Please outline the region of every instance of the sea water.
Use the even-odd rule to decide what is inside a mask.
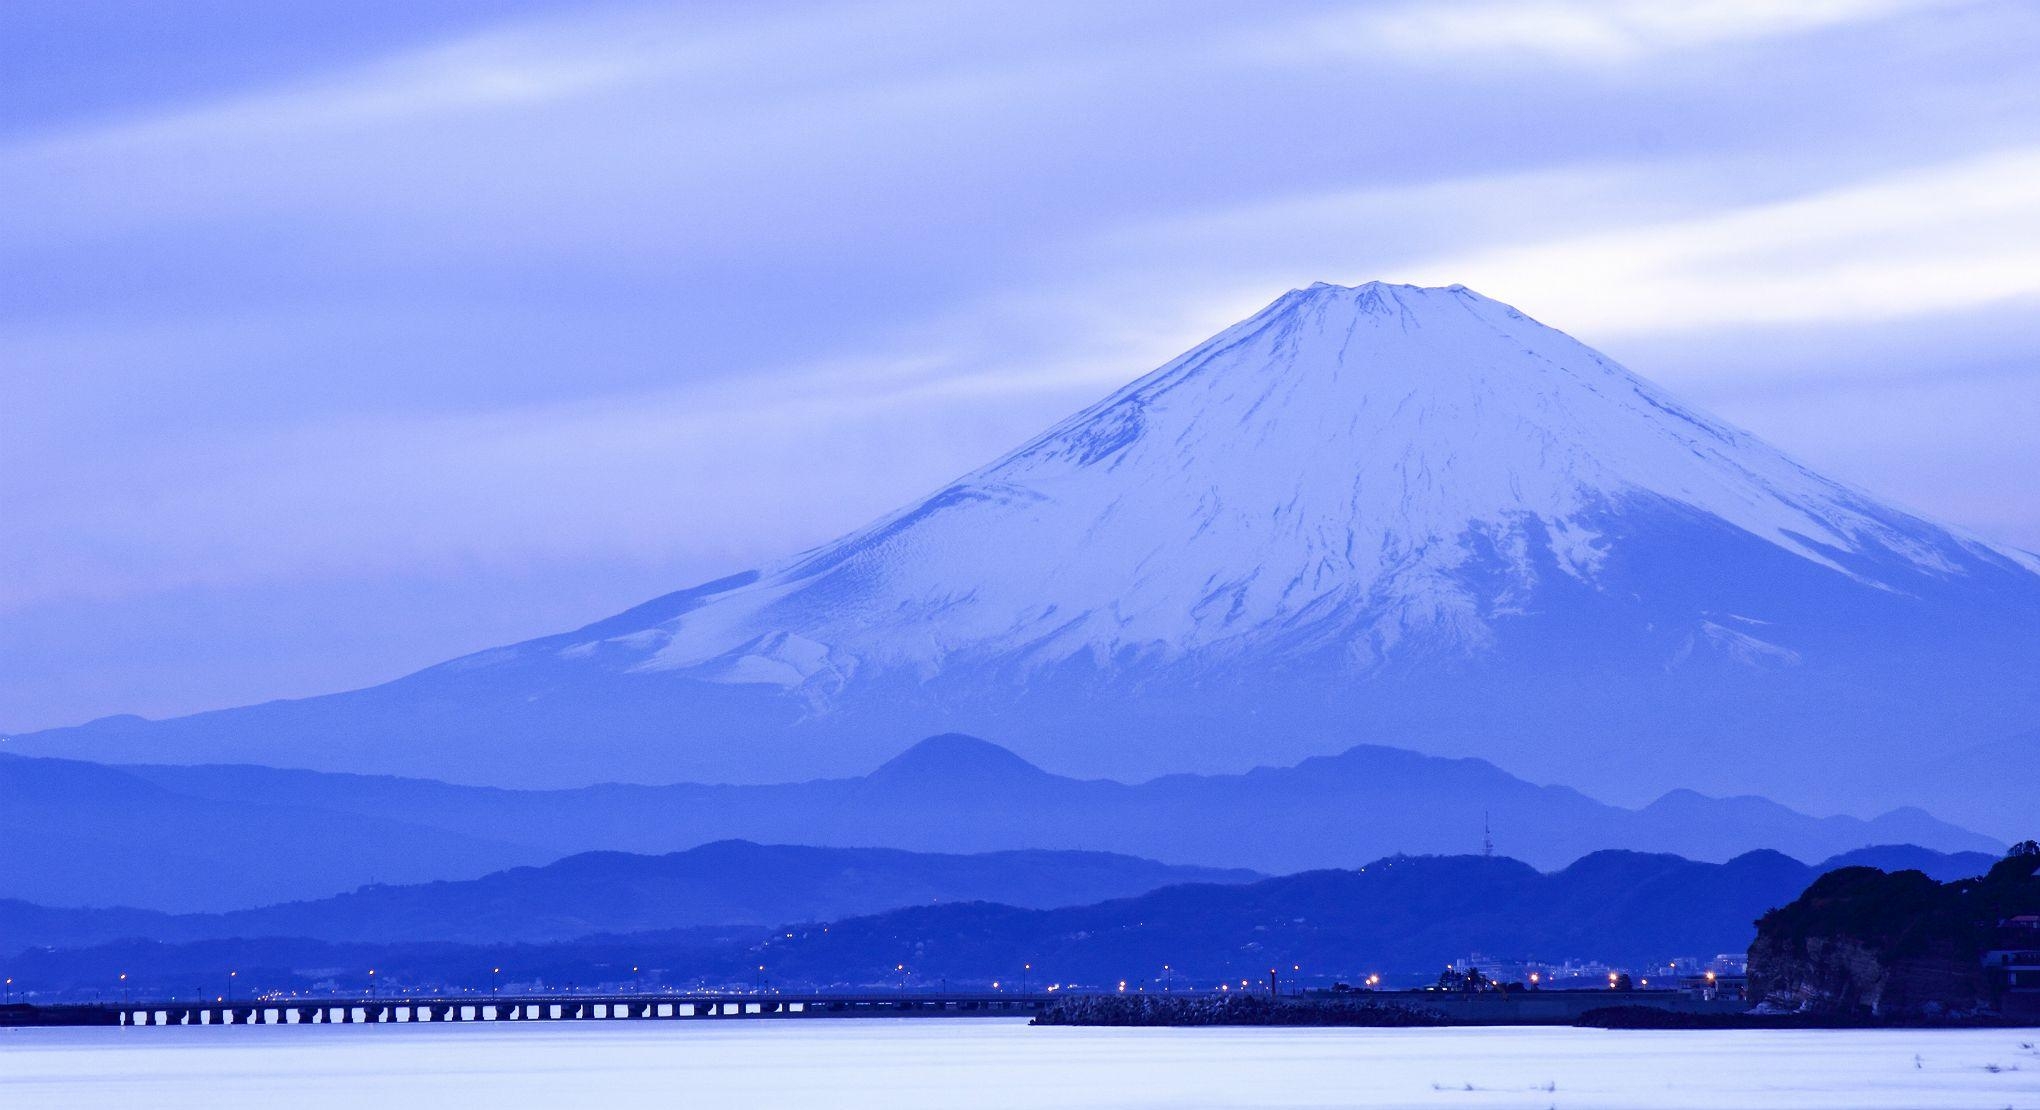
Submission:
[[[1039,1028],[1001,1019],[789,1019],[513,1025],[176,1027],[0,1030],[0,1108],[117,1107],[463,1108],[688,1106],[933,1107],[1266,1107],[1635,1108],[2040,1109],[2040,1030],[1642,1032],[1561,1028],[1349,1029],[1153,1029]]]

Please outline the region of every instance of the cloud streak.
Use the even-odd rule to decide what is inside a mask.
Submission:
[[[1471,285],[1540,290],[1528,300],[1593,335],[1680,331],[1746,324],[1869,322],[2040,299],[2040,150],[2036,145],[1909,171],[1794,198],[1659,223],[1624,227],[1568,239],[1438,260],[1416,268],[1419,277],[1435,280],[1454,273]]]
[[[1373,6],[1321,20],[1296,41],[1299,49],[1367,54],[1384,49],[1445,64],[1473,55],[1487,62],[1533,58],[1597,64],[1629,64],[1668,52],[1788,36],[1956,5],[1940,0],[1812,0],[1788,5],[1757,0],[1694,0],[1673,4],[1639,0],[1480,0],[1456,4],[1408,3]]]

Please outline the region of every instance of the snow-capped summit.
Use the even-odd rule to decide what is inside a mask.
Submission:
[[[480,654],[368,691],[98,733],[100,745],[145,743],[156,758],[234,758],[489,781],[802,777],[868,766],[912,736],[951,730],[992,737],[1056,771],[1134,775],[1284,762],[1369,741],[1492,758],[1517,772],[1634,799],[1674,786],[1768,791],[1808,805],[1877,801],[1876,762],[1998,739],[2040,719],[2040,559],[1905,514],[1811,471],[1751,435],[1695,410],[1572,338],[1468,289],[1375,284],[1300,289],[978,471],[863,529],[777,565],[662,598],[577,632]],[[36,740],[90,752],[91,726]]]
[[[1373,666],[1398,650],[1473,652],[1494,642],[1494,622],[1534,597],[1541,576],[1555,572],[1594,585],[1611,543],[1606,518],[1632,506],[1675,507],[1703,515],[1862,584],[1903,590],[1905,574],[1949,575],[1976,561],[2035,567],[2033,558],[1927,529],[1811,472],[1745,433],[1699,414],[1567,336],[1460,286],[1432,289],[1371,283],[1354,289],[1322,284],[1286,295],[1265,310],[931,498],[768,572],[701,609],[609,639],[644,654],[640,669],[693,669],[714,681],[767,683],[807,692],[818,710],[861,669],[904,667],[931,679],[953,664],[1024,672],[1076,660],[1229,667],[1239,655],[1334,651],[1354,667]],[[1756,643],[1740,623],[1720,634]]]

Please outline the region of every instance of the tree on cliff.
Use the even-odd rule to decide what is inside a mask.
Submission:
[[[2040,880],[2034,877],[2040,873],[2040,845],[2030,840],[2015,846],[2004,859],[1995,864],[1982,880],[1975,880],[1987,893],[2011,898],[2011,908],[2006,908],[2001,917],[2034,912],[2037,908],[2021,896],[2028,886],[2040,886]]]

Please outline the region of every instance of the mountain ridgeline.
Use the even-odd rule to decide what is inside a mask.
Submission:
[[[884,757],[902,736],[967,730],[1071,773],[1132,778],[1287,763],[1369,742],[1489,759],[1516,772],[1633,802],[1681,785],[1715,793],[1761,793],[1798,806],[1865,812],[1917,801],[1890,769],[2002,741],[2040,722],[2040,558],[1936,525],[1813,472],[1747,433],[1697,411],[1580,342],[1470,290],[1373,284],[1300,289],[922,502],[786,561],[666,596],[576,631],[476,654],[371,689],[152,722],[127,717],[10,739],[7,751],[121,762],[237,762],[532,787],[695,780],[759,783],[854,773]],[[2021,815],[1971,806],[1964,815],[2005,836]]]
[[[460,879],[594,849],[662,854],[732,837],[775,843],[960,852],[1043,849],[1115,852],[1174,864],[1245,868],[1272,874],[1342,866],[1392,853],[1450,854],[1476,847],[1489,826],[1503,849],[1541,867],[1559,867],[1600,848],[1633,848],[1717,861],[1763,847],[1813,861],[1870,845],[1910,843],[1944,851],[1999,851],[2000,843],[1911,810],[1869,820],[1810,817],[1759,798],[1714,799],[1679,790],[1639,810],[1607,805],[1568,788],[1533,785],[1479,760],[1452,760],[1374,746],[1235,775],[1170,775],[1137,784],[1056,776],[982,739],[943,735],[923,741],[862,777],[772,785],[601,786],[559,791],[516,791],[402,779],[243,767],[103,766],[58,760],[0,757],[0,832],[15,850],[0,854],[0,895],[48,905],[127,905],[174,911],[217,911],[335,894],[364,884]]]
[[[782,922],[855,916],[916,904],[980,901],[1035,908],[1092,903],[1183,883],[1242,883],[1266,877],[1252,871],[1167,865],[1112,853],[1069,851],[1008,851],[968,855],[865,848],[821,848],[722,841],[658,857],[610,851],[578,854],[544,866],[512,868],[471,880],[370,886],[340,896],[212,914],[170,914],[130,909],[60,909],[0,900],[0,955],[35,946],[78,946],[125,938],[171,941],[244,937],[292,937],[334,941],[499,943],[565,940],[597,933],[628,933],[708,926],[775,926]]]
[[[628,932],[661,897],[684,897],[692,879],[645,897],[674,873],[718,874],[724,888],[709,896],[724,914],[756,916],[785,908],[781,888],[814,881],[817,872],[850,871],[846,881],[823,881],[821,897],[884,895],[858,881],[865,866],[899,876],[972,869],[982,880],[1007,862],[995,857],[872,858],[866,853],[724,844],[704,849],[680,865],[661,858],[581,860],[467,882],[373,891],[332,902],[205,918],[169,918],[126,911],[45,911],[0,905],[0,925],[54,946],[1,952],[17,982],[45,992],[94,991],[124,971],[138,990],[178,994],[232,966],[251,990],[361,989],[360,969],[375,967],[384,986],[482,987],[497,966],[507,982],[541,988],[608,983],[640,987],[753,985],[763,964],[773,986],[837,988],[969,986],[1080,983],[1151,980],[1168,963],[1182,986],[1261,978],[1269,966],[1301,965],[1309,982],[1358,981],[1374,971],[1405,980],[1472,952],[1515,958],[1641,961],[1739,951],[1750,942],[1755,917],[1792,899],[1829,868],[1926,867],[1943,878],[1981,872],[1995,861],[1989,856],[1950,857],[1911,848],[1873,849],[1813,867],[1766,850],[1716,864],[1645,853],[1601,851],[1548,874],[1503,857],[1390,857],[1359,867],[1258,880],[1180,883],[1084,905],[1029,909],[990,901],[925,903],[831,920],[802,914],[770,928],[697,926]],[[609,901],[590,901],[574,939],[499,943],[534,934],[523,912],[545,919],[542,930],[568,931],[551,899],[572,894],[597,869]],[[1090,865],[1142,883],[1163,873],[1114,859]],[[322,939],[269,934],[294,925],[319,929]]]

